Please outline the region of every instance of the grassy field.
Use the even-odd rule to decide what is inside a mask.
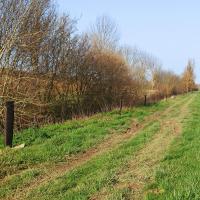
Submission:
[[[1,138],[0,147],[0,199],[114,199],[199,199],[200,192],[198,190],[200,168],[198,156],[199,149],[198,134],[200,130],[198,123],[200,116],[198,109],[200,110],[199,93],[178,96],[174,99],[163,101],[151,106],[126,109],[120,114],[117,110],[107,113],[98,114],[88,118],[78,120],[68,121],[63,124],[50,125],[40,128],[32,128],[16,134],[14,138],[14,145],[25,143],[25,148],[17,150],[3,147],[3,138]]]

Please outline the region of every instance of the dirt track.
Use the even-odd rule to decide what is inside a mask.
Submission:
[[[47,183],[51,180],[55,179],[78,167],[82,165],[91,159],[117,147],[121,144],[131,139],[142,130],[150,123],[154,121],[159,121],[161,125],[161,129],[155,136],[144,148],[137,152],[137,153],[130,162],[127,169],[125,169],[126,173],[123,171],[119,172],[118,176],[119,176],[120,183],[116,185],[116,188],[123,188],[125,187],[132,188],[133,192],[133,199],[140,199],[142,193],[143,187],[147,179],[151,181],[152,175],[152,170],[156,167],[157,163],[161,160],[164,154],[167,150],[171,142],[180,134],[181,130],[181,121],[188,113],[188,105],[193,101],[192,97],[191,99],[185,98],[184,100],[178,101],[174,104],[169,106],[168,108],[161,112],[156,112],[150,116],[146,117],[144,121],[140,125],[138,122],[134,121],[131,128],[126,132],[122,134],[113,134],[106,138],[106,140],[98,145],[94,148],[92,148],[85,152],[69,158],[64,163],[52,166],[46,169],[46,173],[42,176],[40,176],[29,184],[22,190],[17,190],[13,196],[7,199],[24,199],[28,195],[30,191]],[[110,196],[108,194],[105,188],[105,192],[104,190],[98,194],[95,194],[93,199],[104,199]],[[174,112],[177,112],[177,108],[179,108],[177,114]]]
[[[148,144],[145,145],[145,147],[138,151],[133,157],[126,168],[125,168],[118,173],[118,183],[114,186],[113,190],[121,190],[127,188],[131,191],[130,198],[136,200],[143,199],[144,192],[143,189],[146,184],[152,182],[154,171],[162,158],[165,154],[173,140],[178,137],[181,132],[182,128],[182,120],[189,114],[188,107],[193,100],[195,98],[193,97],[189,99],[188,98],[183,101],[185,102],[180,102],[177,104],[171,106],[162,113],[158,119],[155,116],[154,120],[158,120],[159,120],[161,127],[159,131]],[[108,190],[105,188],[99,193],[94,195],[91,199],[107,199],[111,198]],[[159,192],[158,190],[154,192]]]

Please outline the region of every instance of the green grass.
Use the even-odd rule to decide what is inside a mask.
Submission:
[[[178,138],[174,142],[164,159],[161,163],[159,168],[156,172],[155,178],[155,182],[147,187],[148,194],[145,199],[153,200],[157,199],[168,200],[194,200],[200,199],[200,191],[199,187],[200,183],[200,95],[199,93],[195,100],[190,107],[191,114],[183,121],[183,131],[182,135]]]
[[[145,145],[160,128],[159,122],[153,122],[146,127],[143,131],[130,141],[126,142],[117,148],[98,157],[91,160],[84,165],[61,177],[38,189],[32,192],[28,198],[37,199],[58,199],[62,200],[67,199],[71,200],[80,199],[88,199],[93,194],[97,192],[101,189],[106,185],[111,185],[117,183],[116,174],[119,168],[126,164],[128,160],[132,157],[134,153]]]
[[[2,154],[0,156],[0,178],[16,173],[19,171],[27,169],[35,165],[45,163],[49,164],[54,163],[60,162],[66,160],[66,157],[80,152],[84,152],[91,147],[94,146],[104,140],[108,135],[114,133],[112,132],[120,133],[124,132],[127,128],[129,128],[132,121],[134,119],[142,121],[145,116],[149,115],[153,112],[157,110],[165,108],[168,102],[162,102],[149,107],[143,107],[128,109],[123,110],[121,116],[117,110],[107,113],[98,114],[89,118],[79,120],[75,120],[69,121],[63,124],[59,124],[49,125],[42,128],[32,128],[25,130],[20,133],[16,134],[14,138],[14,145],[18,145],[23,143],[27,144],[25,148],[20,150],[13,150],[9,148],[4,149]]]
[[[122,134],[130,127],[133,119],[142,123],[145,117],[157,111],[163,111],[170,105],[177,109],[177,105],[181,105],[181,102],[188,98],[187,94],[167,101],[162,101],[156,104],[144,107],[140,107],[129,109],[124,109],[120,116],[119,111],[115,110],[111,112],[98,114],[88,118],[77,120],[68,121],[62,124],[49,125],[39,128],[31,128],[15,134],[14,139],[14,146],[24,143],[26,144],[25,148],[17,150],[7,148],[3,148],[3,143],[0,142],[0,198],[5,199],[15,192],[29,186],[35,179],[46,173],[46,169],[59,162],[68,162],[67,158],[78,153],[87,151],[90,148],[95,146],[103,141],[112,134]],[[86,199],[95,193],[99,191],[104,187],[110,187],[117,182],[117,178],[116,174],[132,157],[136,152],[152,139],[153,135],[159,130],[159,122],[148,123],[142,131],[129,141],[121,144],[117,148],[103,154],[91,160],[82,166],[55,180],[46,186],[34,190],[32,194],[35,198],[44,199]],[[125,196],[129,191],[122,193],[116,194],[117,199],[121,199],[120,196]]]
[[[8,194],[12,194],[12,191],[14,191],[19,188],[19,184],[21,189],[22,188],[28,184],[32,179],[37,178],[40,174],[41,176],[41,171],[34,169],[33,170],[29,170],[22,172],[22,173],[15,176],[11,176],[4,182],[0,184],[0,198],[4,199]]]
[[[9,148],[1,149],[2,153],[0,156],[0,179],[4,180],[0,184],[0,197],[4,198],[23,186],[29,184],[34,179],[45,172],[45,166],[50,166],[55,163],[66,160],[65,157],[69,157],[70,155],[85,151],[91,147],[96,145],[106,139],[111,134],[121,134],[129,128],[133,119],[142,122],[145,116],[149,115],[156,111],[165,109],[169,104],[169,102],[162,101],[150,106],[122,110],[121,116],[117,110],[106,113],[98,114],[88,118],[77,120],[68,121],[63,124],[57,124],[45,126],[41,128],[31,128],[18,133],[14,137],[14,145],[25,143],[26,147],[24,149],[14,150]],[[36,175],[31,172],[37,172]],[[3,148],[3,141],[1,145]]]
[[[142,198],[136,195],[134,190],[130,185],[130,181],[132,180],[131,184],[132,183],[134,186],[134,180],[135,178],[132,171],[133,170],[135,170],[129,166],[130,165],[126,166],[122,165],[119,175],[117,177],[119,180],[119,185],[115,187],[115,184],[108,186],[105,185],[103,191],[106,194],[105,199],[114,200],[130,199],[134,199],[136,198],[140,199]],[[187,102],[191,97],[191,95],[185,95],[187,96],[183,96],[177,101],[172,104],[173,105],[170,109],[170,114],[168,111],[167,113],[160,116],[160,119],[164,120],[176,118],[180,113],[180,108],[184,102],[182,101]],[[142,180],[145,176],[146,178],[146,182],[150,181],[147,177],[147,174],[150,175],[150,172],[146,172],[146,170],[149,171],[143,166],[142,165],[142,169],[144,173],[144,174],[141,174]],[[163,135],[168,134],[166,135],[171,134],[171,128],[167,127],[166,127],[165,128],[162,132]],[[135,182],[135,187],[138,188],[137,187],[138,181]],[[149,169],[152,166],[148,166]],[[121,174],[125,174],[125,178],[123,175]],[[124,178],[119,178],[122,176]],[[136,193],[137,195],[137,190],[136,188]],[[151,168],[152,174],[153,172]],[[151,143],[151,141],[148,142]]]

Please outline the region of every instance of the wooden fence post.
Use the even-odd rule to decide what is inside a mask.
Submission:
[[[12,146],[13,136],[14,120],[14,101],[10,101],[6,102],[6,117],[5,132],[5,146],[13,147]]]
[[[146,107],[147,103],[147,95],[145,95],[144,98],[144,104]]]

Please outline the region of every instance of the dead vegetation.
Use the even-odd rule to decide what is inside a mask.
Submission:
[[[159,61],[155,58],[139,50],[125,46],[121,47],[118,42],[119,38],[116,24],[113,20],[106,16],[100,17],[92,27],[90,32],[82,34],[77,34],[76,29],[76,20],[72,19],[69,15],[65,15],[58,17],[55,7],[50,0],[10,0],[6,1],[0,0],[0,85],[0,126],[2,131],[4,127],[4,105],[7,100],[14,100],[16,105],[16,120],[15,127],[17,130],[32,126],[37,126],[41,124],[59,122],[74,117],[72,116],[89,115],[98,112],[110,110],[115,107],[130,106],[144,103],[144,95],[148,95],[148,101],[156,101],[163,97],[190,91],[195,88],[192,62],[187,70],[191,73],[184,73],[183,79],[173,73],[161,70]]]

